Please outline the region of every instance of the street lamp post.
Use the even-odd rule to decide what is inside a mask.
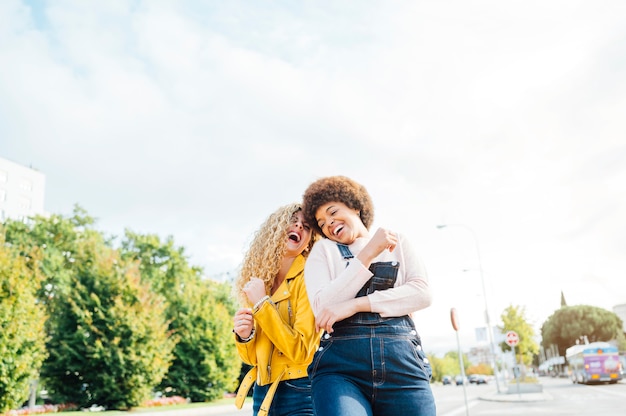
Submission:
[[[478,241],[478,240],[474,231],[469,226],[462,224],[441,224],[436,226],[439,230],[449,226],[460,226],[470,231],[475,243],[476,251],[477,255],[484,301],[485,307],[485,317],[490,348],[496,383],[498,393],[501,393],[499,381],[499,376],[495,354],[495,347],[492,330],[488,305],[484,274]]]

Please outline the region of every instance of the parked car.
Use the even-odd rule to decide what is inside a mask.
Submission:
[[[478,384],[488,384],[487,377],[483,375],[477,374],[473,374],[468,377],[469,383],[480,385]]]
[[[463,376],[459,375],[458,374],[455,378],[455,382],[457,386],[459,385],[468,384],[468,380],[466,376],[465,379]]]
[[[445,375],[447,376],[443,376],[442,381],[443,385],[453,384],[452,383],[452,376],[451,376]]]

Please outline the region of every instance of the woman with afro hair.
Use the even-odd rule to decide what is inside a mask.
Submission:
[[[241,408],[249,390],[253,384],[253,414],[261,416],[313,416],[310,381],[306,371],[319,342],[319,333],[315,332],[315,324],[305,287],[303,275],[305,259],[313,244],[312,231],[304,219],[301,205],[294,203],[282,207],[270,215],[253,237],[234,285],[235,292],[242,306],[234,316],[234,331],[237,350],[241,360],[253,367],[244,378],[237,393],[235,405]]]
[[[305,219],[323,238],[314,245],[305,267],[305,282],[317,329],[324,330],[319,347],[308,370],[312,383],[313,406],[316,416],[386,416],[409,415],[435,416],[436,408],[430,385],[432,370],[423,350],[412,316],[415,312],[431,305],[431,293],[425,268],[404,236],[382,227],[370,233],[374,212],[372,201],[365,187],[347,177],[331,176],[314,181],[304,192],[303,205]]]

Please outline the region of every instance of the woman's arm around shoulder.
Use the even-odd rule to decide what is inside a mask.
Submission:
[[[391,289],[381,291],[377,291],[368,296],[370,300],[372,311],[380,313],[383,317],[407,315],[430,306],[432,302],[432,295],[428,277],[425,266],[417,255],[408,239],[403,234],[398,234],[398,245],[393,253],[400,263],[400,266],[395,287]]]
[[[362,286],[371,278],[372,274],[368,269],[364,267],[358,259],[353,258],[348,261],[342,257],[336,243],[327,239],[323,239],[316,242],[307,259],[304,272],[306,288],[311,306],[315,315],[328,306],[354,298]]]

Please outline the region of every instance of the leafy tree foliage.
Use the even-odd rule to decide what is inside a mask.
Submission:
[[[546,349],[553,344],[558,347],[559,355],[564,356],[566,349],[580,341],[586,335],[589,342],[602,341],[616,341],[623,350],[626,345],[623,330],[623,323],[619,316],[612,312],[601,308],[588,305],[579,305],[575,306],[563,306],[545,321],[541,328],[542,344]]]
[[[185,286],[186,303],[175,305],[179,315],[174,323],[176,332],[181,338],[175,350],[176,358],[168,373],[161,384],[161,388],[169,394],[187,397],[193,401],[208,401],[223,397],[224,392],[234,390],[237,380],[240,364],[232,339],[232,318],[225,304],[215,302],[213,293],[217,284],[213,282],[196,282]]]
[[[39,302],[45,305],[49,316],[46,327],[49,341],[46,345],[49,355],[41,370],[46,387],[56,402],[73,402],[83,405],[95,403],[115,408],[126,408],[139,404],[161,380],[171,361],[171,352],[175,340],[169,334],[165,320],[163,299],[152,292],[149,286],[142,284],[137,266],[134,262],[123,261],[102,234],[92,228],[94,220],[77,206],[71,219],[54,214],[48,218],[36,217],[28,222],[6,221],[7,244],[26,257],[34,247],[43,255],[37,266],[44,278],[38,292]]]
[[[468,375],[476,374],[487,375],[493,375],[494,373],[493,368],[492,366],[485,363],[480,363],[478,364],[469,366],[466,371],[467,376]]]
[[[526,365],[531,365],[534,357],[539,351],[539,346],[535,338],[535,331],[531,324],[528,323],[525,314],[525,308],[521,306],[517,306],[509,305],[504,311],[501,316],[503,324],[502,333],[504,334],[509,331],[515,331],[519,337],[519,342],[515,347],[517,361]],[[503,351],[509,351],[513,349],[503,341],[500,345]]]
[[[54,324],[49,345],[50,357],[43,366],[42,372],[51,395],[59,402],[76,402],[82,406],[97,404],[116,409],[127,409],[140,404],[150,396],[153,387],[160,382],[170,363],[175,340],[168,335],[164,311],[165,306],[162,298],[150,291],[149,287],[142,284],[138,270],[134,263],[122,261],[116,251],[105,245],[100,239],[93,237],[80,243],[74,259],[75,272],[67,285],[60,286],[57,292],[57,310],[55,315],[50,317]]]
[[[6,243],[27,258],[34,247],[41,252],[41,257],[37,264],[43,278],[37,294],[39,302],[47,306],[49,315],[54,315],[54,299],[58,286],[67,283],[74,270],[75,253],[82,240],[91,235],[100,235],[91,228],[95,221],[81,207],[75,206],[73,214],[69,219],[57,214],[49,217],[37,216],[27,222],[10,220],[5,221]]]
[[[154,290],[164,296],[168,302],[167,315],[170,330],[178,336],[178,342],[174,350],[175,358],[159,388],[165,395],[178,395],[186,397],[195,402],[212,400],[222,397],[225,392],[235,388],[241,363],[232,340],[232,317],[235,308],[229,287],[224,284],[202,280],[200,270],[189,266],[181,248],[176,248],[170,238],[163,243],[155,235],[141,235],[127,231],[122,246],[125,258],[139,260],[142,275],[152,286]]]
[[[232,341],[232,318],[235,308],[229,285],[202,280],[200,269],[188,265],[183,249],[174,247],[171,237],[162,244],[157,237],[127,233],[119,249],[113,248],[113,241],[94,229],[94,221],[81,207],[76,207],[72,216],[33,217],[29,222],[6,221],[6,248],[23,261],[28,272],[42,278],[28,280],[38,295],[32,303],[45,311],[49,319],[38,317],[37,324],[46,326],[39,334],[48,340],[45,345],[48,358],[37,366],[37,355],[33,353],[31,369],[36,372],[40,366],[43,384],[56,403],[73,402],[85,407],[95,403],[110,408],[126,409],[137,405],[158,387],[169,394],[185,395],[195,401],[212,400],[235,388],[241,364]],[[37,261],[33,260],[34,253],[38,253]]]
[[[39,286],[40,274],[28,266],[27,261],[35,261],[37,254],[33,253],[27,258],[20,256],[5,243],[4,230],[0,226],[0,414],[17,407],[25,401],[29,394],[29,383],[37,378],[38,371],[45,357],[45,336],[44,327],[45,315],[43,306],[37,303],[35,294]]]
[[[452,376],[461,375],[459,355],[456,351],[449,351],[441,358],[428,354],[428,358],[433,372],[433,381],[441,381],[443,377],[447,375]],[[463,355],[464,372],[467,374],[467,369],[471,366],[465,353]]]

